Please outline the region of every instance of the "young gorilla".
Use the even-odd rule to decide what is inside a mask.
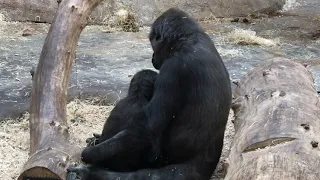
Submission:
[[[83,180],[93,179],[98,180],[120,179],[125,180],[143,180],[150,179],[173,180],[209,180],[219,160],[222,149],[225,129],[231,104],[232,95],[229,75],[212,41],[196,21],[181,10],[172,8],[163,13],[153,24],[149,37],[154,52],[152,61],[155,68],[160,70],[155,83],[155,92],[144,113],[134,117],[139,124],[131,126],[97,146],[88,147],[82,152],[83,162],[92,165],[82,166],[68,167],[68,180],[73,180],[79,177]],[[161,155],[165,157],[169,164],[157,169],[143,169],[133,172],[111,172],[95,166],[100,160],[107,161],[121,152],[146,148],[145,147],[151,143],[155,152],[161,149]]]
[[[153,95],[154,89],[154,85],[157,76],[157,72],[150,70],[141,70],[135,74],[131,80],[127,96],[119,101],[113,109],[104,125],[103,129],[102,134],[94,134],[94,137],[88,138],[87,141],[87,146],[93,146],[103,142],[111,138],[118,133],[126,129],[133,121],[132,117],[139,113],[144,113],[143,108],[148,104],[151,99]],[[106,161],[102,161],[98,162],[100,167],[104,167],[110,170],[115,171],[134,171],[142,168],[151,166],[145,156],[146,154],[150,154],[150,146],[138,151],[134,151],[134,149],[131,149],[126,152],[120,153],[111,158]]]

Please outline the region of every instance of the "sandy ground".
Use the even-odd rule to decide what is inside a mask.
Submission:
[[[0,177],[4,180],[12,180],[17,178],[24,164],[28,160],[29,142],[30,138],[29,133],[29,114],[25,113],[23,116],[17,119],[6,119],[2,121],[0,127]],[[93,105],[93,102],[87,101],[73,100],[67,106],[67,114],[68,124],[70,127],[71,136],[76,143],[81,147],[85,146],[85,139],[93,134],[93,132],[100,132],[106,118],[114,106],[107,106]],[[231,111],[225,135],[224,147],[223,151],[221,161],[212,179],[217,180],[224,179],[225,171],[223,167],[225,158],[228,156],[229,150],[234,133],[233,124],[230,122],[233,118],[233,114]]]

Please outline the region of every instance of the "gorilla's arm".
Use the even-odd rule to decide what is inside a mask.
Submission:
[[[82,153],[82,160],[86,163],[93,164],[97,164],[104,161],[121,152],[129,146],[130,138],[129,134],[127,130],[123,130],[111,138],[97,145],[93,146],[89,146],[84,149]]]
[[[155,91],[154,95],[149,104],[147,108],[146,114],[148,119],[147,124],[148,132],[150,132],[152,139],[160,136],[161,134],[168,125],[170,121],[178,115],[177,113],[181,109],[181,105],[184,104],[184,99],[180,98],[186,96],[182,95],[186,92],[181,92],[178,90],[184,89],[184,82],[183,75],[185,74],[185,70],[181,66],[181,60],[172,58],[167,60],[169,63],[163,64],[155,84]]]
[[[185,92],[179,92],[179,90],[184,89],[183,76],[185,70],[181,70],[180,65],[181,60],[172,58],[167,60],[171,64],[163,64],[162,69],[166,69],[161,71],[155,84],[155,92],[150,102],[147,107],[146,112],[147,120],[145,125],[147,129],[148,135],[151,145],[152,149],[148,157],[149,162],[153,162],[161,156],[162,138],[163,132],[168,126],[171,120],[178,116],[177,112],[180,112],[181,106],[184,102],[185,99],[181,98]]]
[[[149,145],[150,145],[149,138],[142,134],[147,134],[144,127],[143,129],[140,124],[136,124],[130,128],[121,131],[112,137],[94,146],[89,146],[84,149],[82,153],[82,161],[88,164],[96,165],[103,162],[108,161],[112,157],[121,153],[124,153],[129,151],[140,150]],[[138,113],[134,118],[144,118],[146,114],[142,113]]]

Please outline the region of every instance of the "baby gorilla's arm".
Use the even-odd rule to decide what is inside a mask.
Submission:
[[[92,146],[94,146],[100,143],[100,140],[99,142],[101,135],[102,134],[93,133],[93,137],[88,138],[86,139],[87,147]]]

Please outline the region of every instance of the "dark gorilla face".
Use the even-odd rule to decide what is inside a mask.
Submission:
[[[156,64],[156,59],[155,61],[154,52],[152,55],[152,63],[155,69],[159,69],[160,68],[159,65]]]
[[[160,55],[156,56],[155,53],[153,53],[152,58],[152,63],[155,69],[159,70],[160,69],[162,64],[163,64],[164,58],[163,59]]]
[[[151,45],[154,52],[152,56],[152,63],[155,69],[159,70],[160,69],[162,64],[164,60],[167,55],[166,56],[166,51],[163,45],[162,46],[161,38],[157,37],[154,37],[150,39]]]
[[[202,33],[203,31],[202,29],[193,18],[190,18],[188,14],[178,9],[172,8],[167,11],[160,16],[155,21],[152,25],[150,34],[149,35],[149,39],[154,52],[153,54],[152,61],[154,67],[159,70],[166,59],[170,58],[175,52],[179,52],[183,48],[185,48],[184,45],[190,37],[196,33]]]

